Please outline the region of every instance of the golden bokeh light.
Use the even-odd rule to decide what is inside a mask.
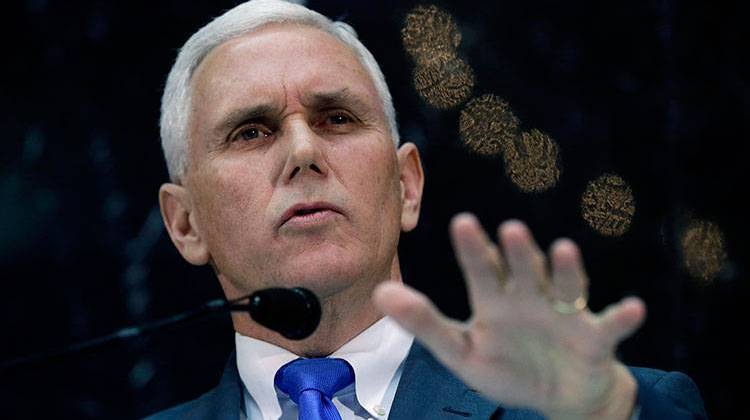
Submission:
[[[448,54],[442,54],[428,64],[417,66],[414,72],[414,85],[420,96],[429,104],[440,109],[448,109],[456,107],[468,99],[474,87],[474,73],[470,66],[462,59]]]
[[[708,282],[714,279],[726,261],[727,256],[724,243],[724,236],[719,228],[715,223],[703,220],[693,220],[682,233],[680,240],[683,256],[683,263],[686,270],[692,277],[705,282]]]
[[[460,113],[459,122],[459,130],[461,138],[466,146],[471,150],[481,155],[489,156],[498,155],[505,149],[509,147],[514,138],[520,135],[519,128],[520,123],[518,119],[513,113],[508,103],[495,95],[487,94],[471,100]]]
[[[555,141],[544,133],[533,128],[530,132],[524,132],[519,136],[517,136],[503,148],[503,153],[506,173],[514,184],[524,192],[543,192],[556,185],[560,175],[558,164],[558,147]]]
[[[627,232],[631,224],[636,209],[634,196],[630,187],[621,177],[611,174],[606,174],[588,183],[581,201],[581,209],[584,220],[595,230],[599,233],[606,236],[619,236]]]
[[[406,17],[404,25],[401,31],[402,41],[405,49],[412,57],[418,65],[429,64],[438,54],[446,54],[454,56],[457,48],[461,41],[461,35],[453,17],[447,12],[433,5],[415,7]]]

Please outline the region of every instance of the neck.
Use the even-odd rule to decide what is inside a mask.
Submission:
[[[350,288],[320,300],[322,313],[319,326],[311,336],[303,340],[290,340],[258,324],[246,313],[236,312],[232,314],[232,319],[235,330],[240,334],[258,339],[281,347],[299,356],[306,357],[324,357],[332,353],[383,317],[382,313],[375,308],[371,298],[371,293],[378,281],[362,281],[354,284],[371,284],[368,294]],[[388,276],[380,281],[402,281],[398,260],[395,256]]]

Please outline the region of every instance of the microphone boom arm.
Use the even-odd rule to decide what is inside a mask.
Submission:
[[[122,341],[145,335],[155,331],[198,318],[211,313],[227,311],[246,311],[260,324],[278,332],[287,338],[297,340],[305,338],[314,332],[320,320],[320,304],[314,294],[307,289],[299,288],[287,289],[279,288],[263,289],[247,296],[228,301],[224,299],[216,299],[205,303],[197,308],[168,317],[136,326],[126,327],[107,335],[79,342],[60,348],[39,352],[0,363],[0,373],[31,364],[52,360],[98,348],[114,342]],[[239,302],[249,298],[250,303],[240,304]],[[289,312],[296,316],[288,317]],[[288,307],[280,308],[281,304]],[[279,317],[280,313],[285,315]]]

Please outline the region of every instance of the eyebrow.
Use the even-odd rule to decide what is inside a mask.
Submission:
[[[304,106],[313,109],[321,109],[341,107],[350,109],[361,117],[365,119],[369,118],[372,107],[360,97],[345,87],[338,90],[326,92],[315,92],[306,94],[301,98]],[[213,130],[214,134],[218,137],[223,137],[225,134],[244,122],[256,120],[268,119],[273,116],[279,116],[282,112],[282,108],[276,104],[268,103],[262,103],[232,110],[217,124]]]
[[[371,112],[372,106],[370,105],[359,96],[351,91],[350,89],[346,87],[338,90],[327,92],[315,92],[302,96],[303,105],[315,109],[321,109],[338,107],[349,108],[354,112],[366,117]]]
[[[234,109],[227,114],[216,126],[213,131],[218,136],[222,136],[229,131],[244,122],[263,119],[273,115],[278,115],[280,112],[280,108],[274,104],[264,103],[246,107]]]

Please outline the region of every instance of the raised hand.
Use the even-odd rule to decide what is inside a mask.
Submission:
[[[578,247],[569,239],[559,239],[550,247],[551,271],[545,254],[538,248],[525,224],[513,220],[503,223],[498,229],[499,247],[490,240],[472,214],[459,214],[452,220],[450,229],[453,245],[466,282],[473,317],[465,323],[444,317],[423,294],[398,282],[385,282],[376,289],[373,297],[377,306],[413,334],[447,367],[470,386],[504,405],[536,408],[550,418],[629,418],[635,401],[636,383],[629,371],[614,356],[616,345],[638,328],[645,316],[645,306],[639,298],[627,298],[596,315],[586,308],[588,282]]]

